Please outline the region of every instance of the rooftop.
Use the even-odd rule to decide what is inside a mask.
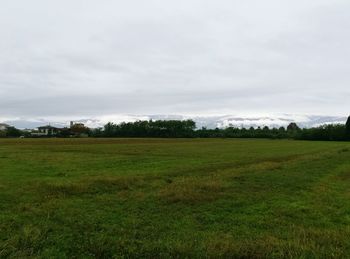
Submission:
[[[59,129],[50,125],[47,125],[45,126],[38,127],[38,129]]]

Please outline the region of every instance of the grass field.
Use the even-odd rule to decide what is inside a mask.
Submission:
[[[281,140],[185,139],[15,139],[0,141],[0,258],[145,258],[197,258],[201,257],[218,258],[236,257],[243,258],[278,258],[283,257],[328,258],[348,257],[350,253],[350,143],[328,142],[304,142]]]

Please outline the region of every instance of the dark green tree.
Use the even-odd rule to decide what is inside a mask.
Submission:
[[[350,116],[349,116],[345,125],[346,138],[349,140],[350,140]]]
[[[299,126],[295,123],[293,122],[291,123],[287,126],[287,131],[295,131],[300,130]]]
[[[20,137],[22,133],[20,130],[14,127],[10,127],[8,128],[7,128],[6,132],[6,136],[9,137]]]

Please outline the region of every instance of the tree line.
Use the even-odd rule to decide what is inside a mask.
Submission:
[[[103,128],[97,129],[92,130],[90,135],[94,137],[140,137],[181,138],[188,138],[195,137],[196,127],[196,123],[192,120],[159,120],[153,121],[147,121],[125,122],[118,124],[111,123],[107,123]]]
[[[106,124],[103,128],[93,129],[84,129],[86,136],[93,137],[141,137],[145,138],[149,137],[156,138],[259,138],[282,139],[313,140],[336,141],[343,141],[350,140],[350,116],[345,124],[332,124],[309,128],[301,128],[295,123],[291,123],[286,127],[275,128],[263,127],[238,128],[232,126],[222,129],[218,128],[212,129],[204,128],[196,129],[196,123],[192,120],[166,120],[126,122],[118,124],[110,122]],[[0,132],[0,137],[13,137],[28,136],[26,133],[13,127],[9,127],[6,132]],[[56,137],[69,137],[62,132]]]
[[[313,140],[336,141],[343,141],[350,140],[350,116],[345,124],[330,124],[309,128],[301,128],[295,123],[291,123],[286,127],[272,128],[266,127],[260,127],[240,128],[231,126],[223,129],[217,128],[213,129],[203,128],[197,129],[194,121],[190,120],[181,121],[176,120],[141,121],[116,124],[112,123],[107,123],[103,128],[95,129],[90,132],[90,136],[95,137],[145,137],[180,138],[259,138],[282,139]]]

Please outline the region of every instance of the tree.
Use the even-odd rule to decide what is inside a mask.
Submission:
[[[295,131],[300,130],[300,129],[296,123],[293,122],[289,124],[287,128],[287,131]]]
[[[6,131],[1,131],[0,129],[0,138],[2,138],[6,137]]]
[[[345,136],[346,134],[345,138],[348,140],[350,140],[350,116],[349,116],[346,122],[345,127]]]
[[[71,125],[70,131],[73,135],[80,136],[84,134],[88,134],[89,132],[89,128],[88,128],[81,124],[76,124],[72,126]]]
[[[18,129],[14,127],[8,127],[6,131],[6,136],[9,137],[17,137],[21,136],[22,132]]]
[[[348,137],[349,139],[350,135],[350,116],[349,116],[346,123],[346,134]]]

